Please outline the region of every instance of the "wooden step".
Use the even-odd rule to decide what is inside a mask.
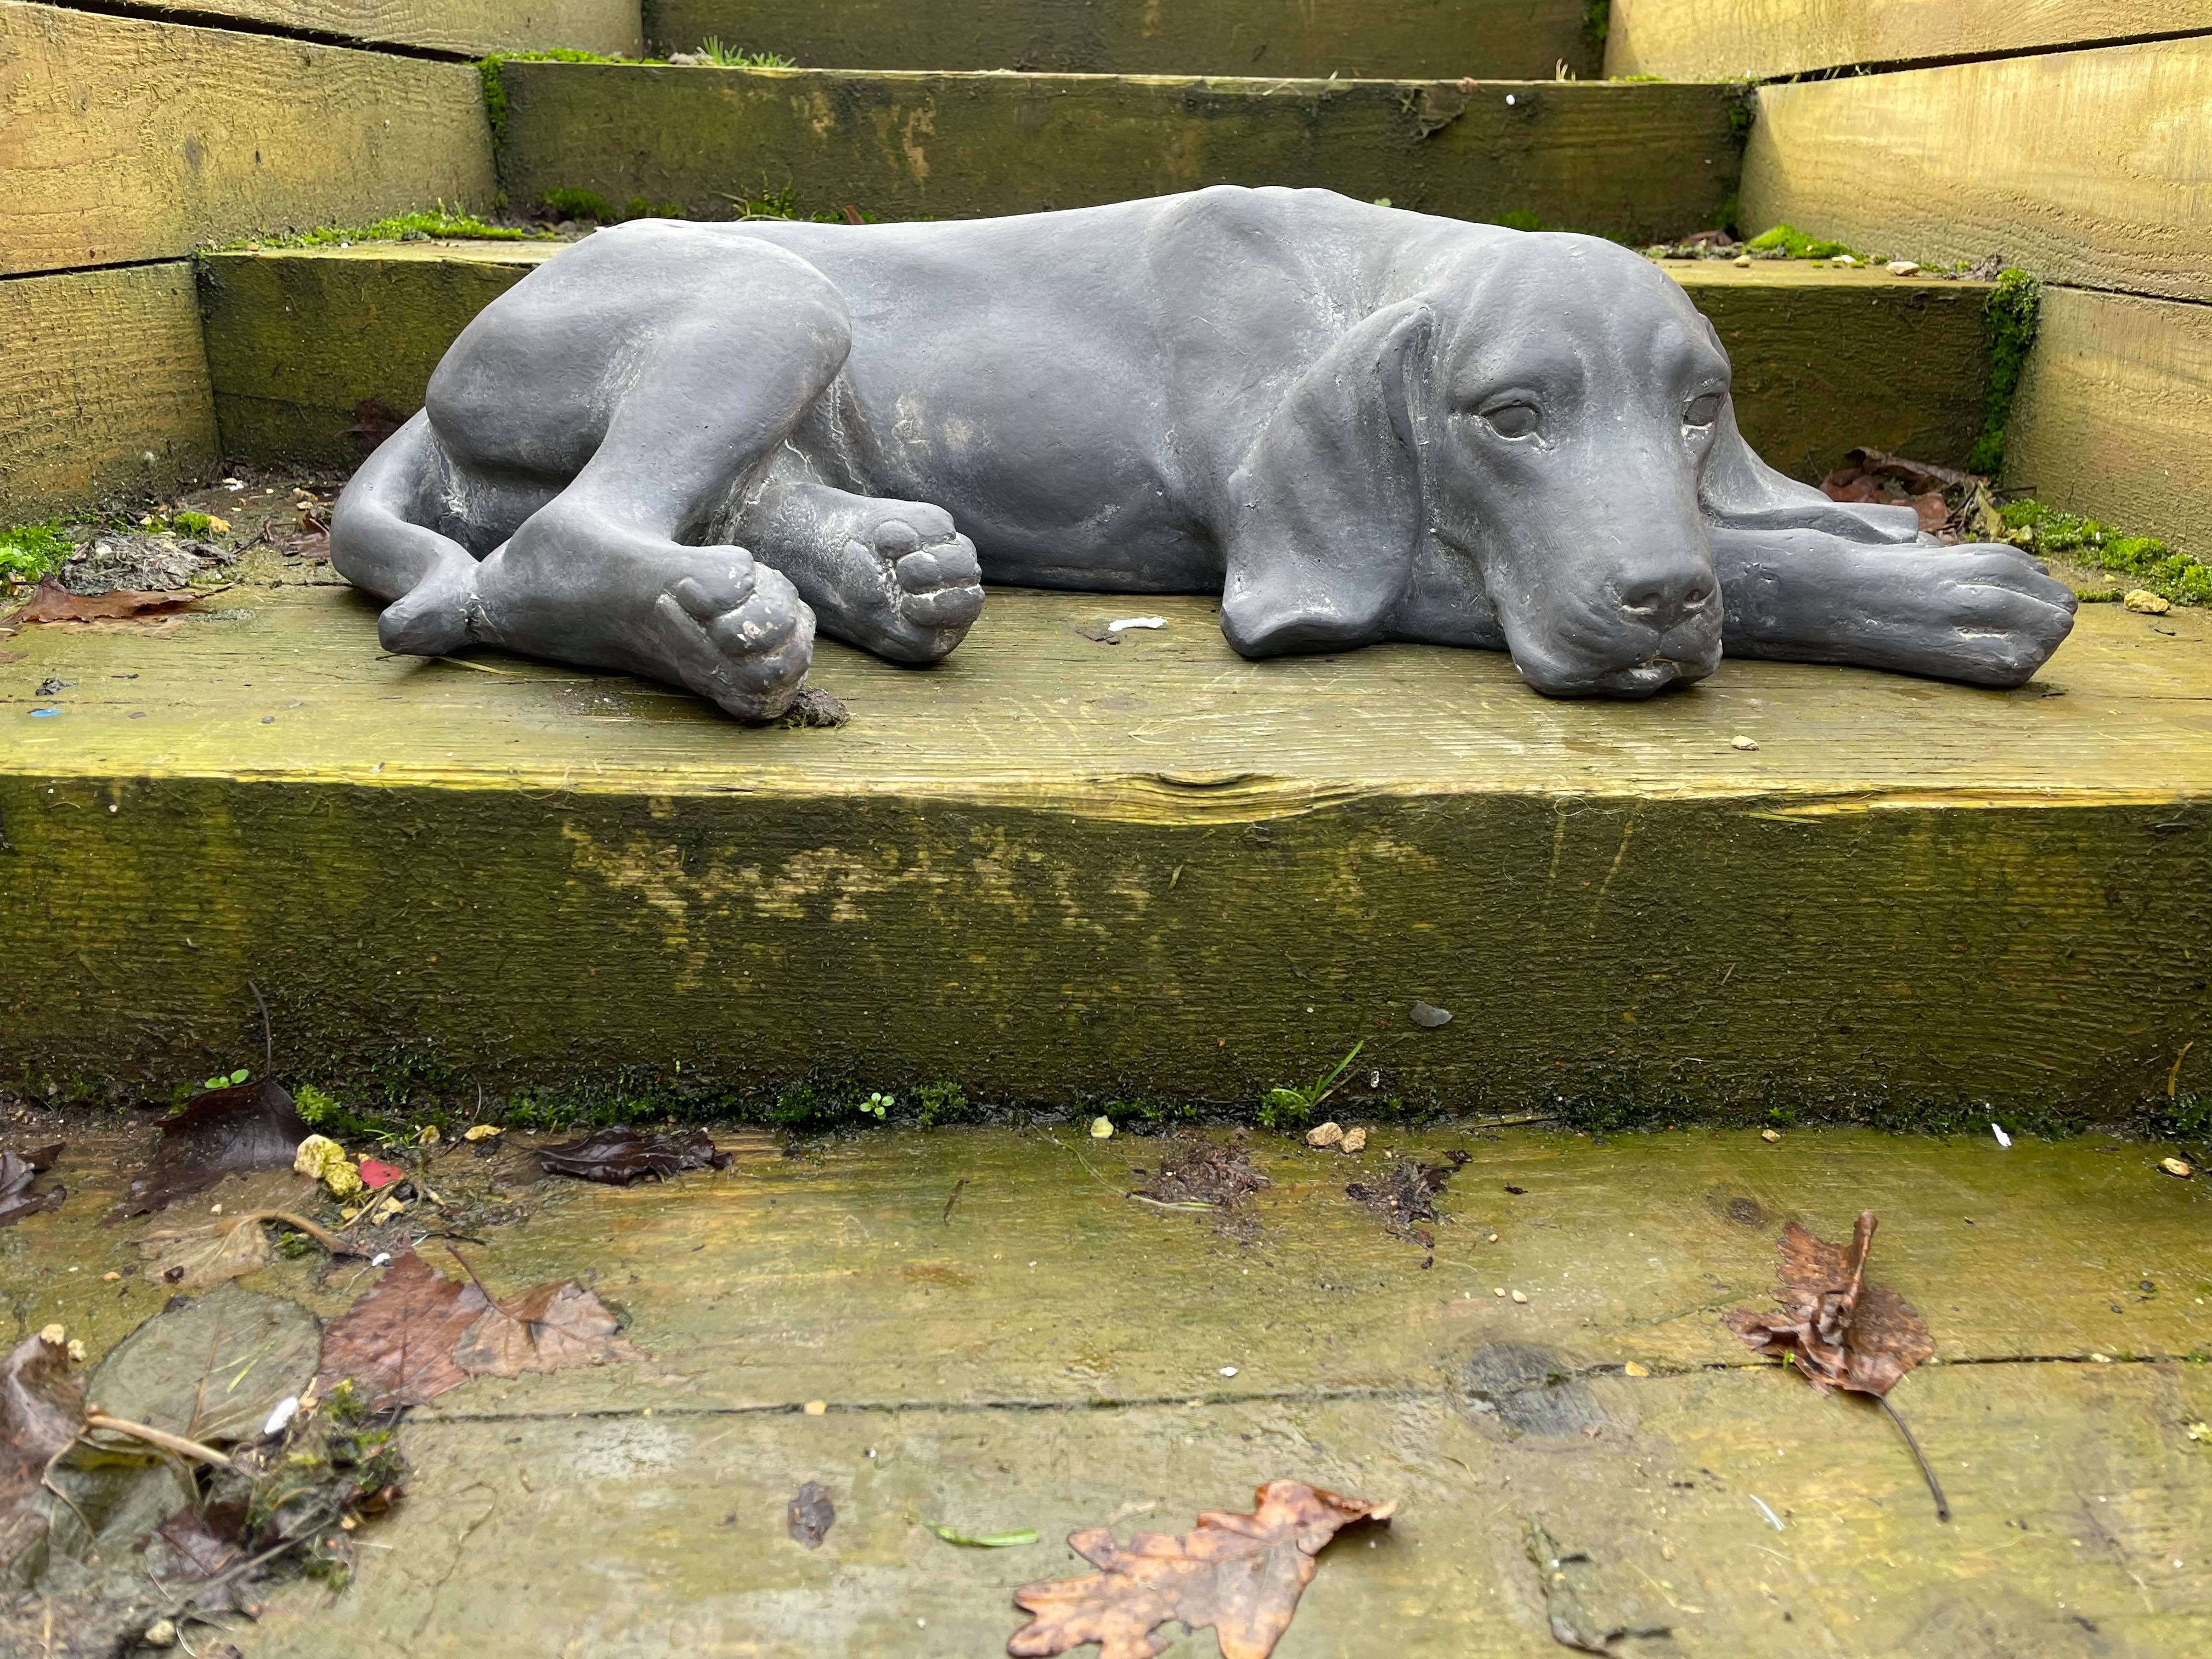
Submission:
[[[338,1088],[705,1098],[755,1113],[807,1073],[904,1091],[945,1079],[983,1101],[1199,1098],[1243,1109],[1364,1044],[1340,1103],[1673,1117],[1754,1110],[1928,1122],[2114,1115],[2163,1091],[2202,1025],[2202,956],[2212,913],[2212,616],[2091,606],[2040,682],[2003,694],[1850,670],[1733,662],[1696,691],[1640,704],[1547,702],[1499,654],[1405,647],[1250,664],[1231,653],[1205,599],[1147,599],[1166,628],[1094,642],[1123,600],[1001,590],[949,664],[915,672],[824,643],[814,678],[854,711],[842,730],[750,730],[665,687],[483,653],[463,664],[382,654],[371,605],[343,588],[246,586],[165,636],[32,627],[5,641],[0,811],[11,887],[0,916],[0,1073],[61,1090],[167,1089],[260,1045],[247,980],[269,994],[287,1062]],[[1416,999],[1453,1013],[1439,1030],[1408,1024]]]
[[[242,459],[350,464],[361,454],[356,432],[379,433],[419,407],[430,370],[466,321],[559,245],[485,242],[393,244],[209,255],[204,262],[207,341],[225,453]],[[1962,461],[1982,428],[1988,368],[1981,313],[1988,286],[1796,262],[1667,261],[1664,265],[1712,319],[1733,360],[1739,421],[1770,463],[1816,481],[1856,445],[1942,461]]]
[[[1584,0],[1187,0],[1166,6],[1147,0],[657,0],[649,11],[655,52],[695,51],[708,36],[750,52],[778,53],[805,67],[890,70],[1009,70],[1057,72],[1363,78],[1480,76],[1550,80],[1562,68],[1581,77],[1598,75],[1603,40]]]
[[[1425,82],[725,69],[520,61],[501,65],[501,178],[512,204],[527,208],[556,190],[591,191],[611,204],[708,218],[735,216],[742,203],[790,189],[806,210],[856,210],[885,218],[968,217],[1085,205],[1223,183],[1319,185],[1423,210],[1486,220],[1522,214],[1549,224],[1650,241],[1716,224],[1736,188],[1743,107],[1733,85],[1540,82]]]
[[[2087,1136],[2057,1144],[1796,1131],[1771,1146],[1749,1129],[1588,1139],[1547,1132],[1376,1129],[1357,1158],[1255,1133],[1243,1148],[1269,1182],[1236,1218],[1168,1212],[1121,1198],[1164,1150],[1127,1125],[1102,1143],[1074,1126],[887,1132],[793,1142],[720,1132],[735,1167],[621,1190],[538,1177],[525,1134],[424,1154],[423,1181],[471,1217],[496,1205],[526,1225],[441,1224],[481,1237],[458,1249],[495,1294],[575,1276],[620,1309],[641,1361],[463,1385],[398,1425],[413,1470],[404,1503],[361,1527],[357,1579],[342,1598],[306,1581],[273,1588],[250,1634],[256,1659],[376,1652],[527,1659],[560,1651],[737,1656],[998,1654],[1016,1625],[1012,1587],[1081,1571],[1061,1542],[1079,1525],[1180,1533],[1201,1509],[1243,1510],[1260,1480],[1288,1477],[1401,1504],[1391,1527],[1331,1545],[1277,1654],[1542,1659],[1560,1654],[1525,1529],[1541,1523],[1601,1613],[1673,1627],[1674,1640],[1606,1644],[1611,1653],[1735,1655],[1816,1651],[1843,1655],[2195,1655],[2212,1634],[2203,1422],[2212,1416],[2212,1192],[2158,1171],[2158,1148]],[[1868,1276],[1911,1302],[1937,1348],[1890,1396],[1939,1472],[1953,1514],[1939,1522],[1904,1441],[1868,1401],[1819,1396],[1789,1370],[1746,1354],[1720,1311],[1768,1304],[1784,1221],[1839,1239],[1864,1207],[1881,1218]],[[94,1363],[168,1294],[143,1274],[131,1227],[98,1224],[144,1156],[150,1132],[68,1139],[65,1204],[11,1231],[0,1291],[85,1343]],[[1443,1188],[1427,1247],[1391,1235],[1345,1188],[1453,1152],[1472,1156]],[[374,1267],[282,1259],[244,1285],[333,1316],[375,1281]],[[830,1487],[838,1520],[817,1552],[785,1535],[785,1505],[805,1480]],[[1026,1547],[959,1549],[918,1522],[1042,1534]],[[1211,1656],[1207,1632],[1176,1651]]]

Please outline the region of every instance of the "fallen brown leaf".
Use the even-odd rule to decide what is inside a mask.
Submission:
[[[21,1153],[0,1152],[0,1226],[10,1225],[29,1215],[58,1206],[64,1201],[65,1189],[58,1185],[42,1194],[33,1194],[31,1189],[37,1175],[51,1168],[64,1148],[58,1144]]]
[[[1792,1221],[1781,1237],[1779,1312],[1738,1309],[1723,1315],[1726,1322],[1756,1352],[1790,1357],[1821,1392],[1838,1388],[1880,1397],[1936,1351],[1930,1333],[1912,1307],[1893,1291],[1864,1283],[1864,1264],[1877,1224],[1873,1211],[1861,1212],[1848,1250],[1822,1240]]]
[[[347,1376],[379,1404],[422,1403],[479,1375],[513,1376],[646,1358],[617,1334],[618,1322],[594,1294],[568,1279],[540,1285],[494,1302],[474,1279],[451,1280],[410,1250],[396,1260],[381,1281],[331,1322],[325,1333],[318,1392],[325,1392]]]
[[[684,1133],[647,1136],[634,1127],[618,1127],[601,1130],[582,1139],[540,1148],[537,1156],[545,1171],[611,1184],[628,1184],[648,1176],[665,1181],[689,1169],[728,1169],[734,1161],[731,1154],[718,1152],[704,1130],[694,1129]]]
[[[1291,1621],[1300,1596],[1316,1570],[1315,1558],[1340,1528],[1363,1521],[1388,1522],[1395,1506],[1336,1494],[1291,1480],[1273,1480],[1258,1489],[1254,1514],[1202,1513],[1192,1532],[1180,1535],[1138,1533],[1124,1549],[1106,1528],[1085,1528],[1069,1534],[1069,1546],[1101,1571],[1084,1577],[1026,1584],[1014,1593],[1015,1604],[1036,1616],[1009,1639],[1006,1651],[1016,1659],[1043,1659],[1089,1642],[1101,1644],[1100,1659],[1153,1659],[1175,1639],[1152,1635],[1161,1626],[1177,1621],[1191,1630],[1212,1626],[1224,1659],[1266,1659]]]
[[[83,1422],[83,1392],[80,1381],[71,1376],[65,1345],[40,1333],[27,1337],[0,1361],[0,1570],[10,1565],[25,1549],[45,1535],[46,1522],[40,1501],[49,1467],[76,1438]]]
[[[470,1373],[505,1376],[641,1358],[642,1353],[618,1336],[618,1322],[595,1294],[570,1280],[538,1285],[501,1299],[481,1315],[454,1348],[454,1362]]]
[[[137,1241],[148,1280],[181,1294],[196,1294],[215,1285],[244,1276],[270,1264],[275,1251],[263,1224],[276,1221],[310,1236],[334,1255],[356,1254],[339,1239],[296,1212],[316,1195],[314,1185],[293,1175],[266,1175],[242,1182],[228,1182],[213,1190],[222,1198],[224,1213],[198,1224],[153,1229]]]
[[[326,1394],[339,1381],[349,1377],[375,1404],[422,1403],[465,1382],[471,1375],[454,1362],[453,1351],[464,1334],[492,1304],[472,1281],[450,1279],[410,1249],[394,1261],[381,1279],[329,1323],[325,1334],[317,1393]]]
[[[9,619],[17,623],[80,623],[161,617],[191,608],[207,594],[198,591],[168,592],[124,589],[91,595],[74,593],[51,577],[40,582],[28,602]]]
[[[204,1092],[161,1124],[162,1138],[148,1171],[131,1182],[128,1196],[106,1219],[107,1224],[161,1208],[177,1199],[202,1191],[228,1175],[292,1168],[298,1145],[312,1133],[295,1111],[291,1097],[271,1079],[264,1079]]]

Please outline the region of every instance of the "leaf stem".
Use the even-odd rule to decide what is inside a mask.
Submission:
[[[1897,1427],[1917,1462],[1935,1503],[1938,1521],[1948,1522],[1950,1518],[1949,1506],[1936,1474],[1907,1425],[1883,1395],[1872,1395]]]
[[[196,1441],[155,1428],[113,1417],[93,1408],[87,1412],[85,1421],[87,1430],[107,1431],[140,1440],[158,1448],[220,1468],[231,1468],[232,1460],[224,1454]]]

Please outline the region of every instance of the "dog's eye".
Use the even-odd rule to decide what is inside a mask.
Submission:
[[[1695,428],[1710,427],[1718,417],[1722,405],[1722,398],[1718,393],[1708,392],[1692,398],[1686,407],[1683,418],[1686,425]]]
[[[1536,433],[1540,421],[1540,414],[1535,407],[1527,403],[1513,402],[1493,406],[1481,411],[1481,418],[1503,437],[1512,439],[1528,436]]]

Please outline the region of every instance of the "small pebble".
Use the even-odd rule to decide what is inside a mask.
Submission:
[[[1526,1304],[1528,1299],[1525,1293],[1515,1289],[1510,1295],[1510,1298],[1515,1304]]]
[[[2160,1167],[2166,1172],[2176,1177],[2187,1178],[2194,1174],[2193,1166],[2185,1159],[2176,1157],[2169,1157],[2162,1160]]]
[[[1504,1287],[1494,1287],[1493,1295],[1502,1298],[1505,1297],[1507,1292]]]
[[[113,1282],[120,1279],[121,1274],[118,1272],[112,1271],[103,1274],[103,1279],[107,1282]]]
[[[1762,1139],[1771,1144],[1778,1142],[1783,1137],[1780,1132],[1770,1127],[1760,1131]]]
[[[2145,614],[2161,615],[2168,613],[2172,608],[2171,603],[2161,596],[2143,589],[2130,590],[2124,595],[2123,601],[2125,609],[2130,611]]]
[[[1901,276],[1913,275],[1921,269],[1916,261],[1899,258],[1887,262],[1886,268],[1890,274]]]
[[[139,1639],[146,1646],[159,1649],[167,1649],[176,1644],[177,1631],[173,1620],[164,1618],[156,1620],[147,1627]]]
[[[1760,746],[1755,740],[1746,735],[1738,734],[1731,738],[1731,747],[1741,751],[1757,751]]]
[[[1307,1146],[1318,1149],[1338,1146],[1346,1139],[1345,1132],[1340,1125],[1332,1121],[1316,1127],[1309,1131],[1305,1138]]]
[[[1224,1378],[1231,1378],[1238,1375],[1238,1368],[1233,1365],[1219,1367],[1218,1374]]]
[[[814,1400],[805,1402],[802,1409],[805,1414],[811,1416],[822,1416],[826,1414],[827,1407],[826,1401]]]
[[[1111,1138],[1115,1130],[1109,1118],[1104,1115],[1095,1117],[1091,1124],[1089,1132],[1091,1138],[1102,1139]]]
[[[1625,1375],[1632,1377],[1648,1377],[1650,1374],[1649,1369],[1639,1363],[1632,1360],[1626,1363],[1623,1369]]]
[[[1345,1133],[1340,1144],[1340,1150],[1346,1154],[1356,1154],[1363,1152],[1367,1140],[1367,1130],[1364,1127],[1356,1127]]]
[[[1750,255],[1743,254],[1736,257],[1733,262],[1737,268],[1750,268],[1754,262]]]

